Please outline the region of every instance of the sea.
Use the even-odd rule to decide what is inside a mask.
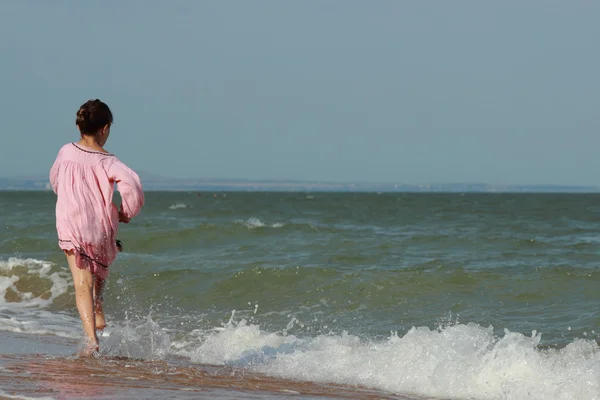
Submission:
[[[600,195],[580,193],[336,193],[314,192],[147,192],[143,212],[118,232],[125,248],[111,267],[104,294],[107,328],[100,335],[100,356],[86,359],[76,356],[83,334],[66,259],[58,247],[54,216],[55,194],[49,191],[30,192],[0,191],[0,397],[27,399],[199,399],[315,399],[338,398],[369,399],[575,400],[600,399]]]

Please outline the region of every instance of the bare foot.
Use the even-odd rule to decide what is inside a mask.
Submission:
[[[96,331],[102,331],[105,329],[106,325],[103,310],[102,303],[103,302],[98,300],[96,301],[95,314],[95,327]]]
[[[100,354],[98,354],[99,350],[99,345],[97,339],[93,340],[88,338],[84,340],[77,353],[77,356],[82,357],[96,357]]]

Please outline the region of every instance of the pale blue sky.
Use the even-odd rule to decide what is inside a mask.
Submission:
[[[80,1],[9,0],[0,2],[0,176],[46,174],[60,146],[79,137],[73,120],[80,103],[98,97],[110,105],[116,118],[107,148],[135,169],[173,177],[277,178],[342,181],[386,181],[411,183],[486,182],[493,183],[600,184],[600,50],[600,1],[491,1],[313,0],[165,1],[148,0]]]

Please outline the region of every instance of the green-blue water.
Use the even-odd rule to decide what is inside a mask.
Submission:
[[[112,267],[104,299],[109,327],[105,347],[111,355],[137,351],[143,357],[165,357],[176,353],[198,363],[235,364],[264,373],[317,381],[307,366],[338,357],[341,366],[330,366],[319,373],[336,382],[362,384],[386,390],[436,396],[483,398],[520,398],[523,382],[505,377],[522,374],[523,363],[530,367],[531,398],[600,398],[600,360],[596,343],[600,330],[600,195],[583,194],[248,193],[244,192],[217,193],[149,192],[143,213],[129,225],[122,225],[119,237],[126,248]],[[0,194],[0,282],[4,300],[0,302],[0,329],[39,332],[78,338],[81,330],[65,260],[56,243],[53,192],[4,192]],[[420,364],[421,376],[435,370],[436,380],[408,382],[406,377],[395,380],[380,369],[365,366],[367,362],[404,372]],[[480,381],[479,372],[464,372],[475,365],[487,374],[488,386],[472,383],[468,389],[450,382]],[[546,385],[548,375],[569,380],[559,392]],[[368,346],[383,347],[399,345],[371,359]],[[439,371],[450,363],[462,371],[459,377]],[[161,345],[153,350],[140,344],[149,335]],[[139,334],[140,339],[126,339],[127,331]],[[302,356],[306,358],[300,367],[293,362]],[[61,324],[43,323],[61,317]],[[427,354],[414,353],[420,344]],[[355,350],[343,352],[339,345]],[[503,371],[498,377],[489,371]],[[580,392],[587,385],[592,392]]]

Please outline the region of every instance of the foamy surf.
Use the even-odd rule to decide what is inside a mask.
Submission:
[[[385,340],[365,340],[347,333],[301,338],[290,335],[262,331],[259,326],[248,324],[243,320],[238,323],[231,322],[221,330],[207,332],[195,350],[183,353],[195,363],[238,366],[254,372],[280,378],[367,387],[397,394],[459,399],[543,399],[600,399],[600,350],[594,340],[577,340],[560,349],[543,349],[539,347],[541,335],[535,331],[528,336],[519,333],[506,331],[502,337],[494,336],[492,327],[483,327],[476,324],[458,324],[437,329],[413,328],[402,336],[393,333]]]
[[[39,397],[31,397],[20,395],[12,394],[4,391],[0,389],[0,399],[7,399],[28,400],[55,400],[58,398],[54,397],[47,396]]]
[[[170,210],[175,210],[189,208],[187,204],[183,203],[173,203],[175,204],[171,204],[169,207]]]
[[[236,220],[235,222],[243,225],[250,229],[262,228],[265,227],[276,228],[280,228],[284,226],[285,225],[281,223],[277,223],[267,224],[260,220],[259,218],[252,217],[246,220]]]
[[[11,303],[11,307],[46,307],[51,304],[57,297],[67,292],[69,285],[70,274],[64,270],[60,270],[51,262],[32,259],[9,258],[5,261],[0,260],[0,306]]]
[[[71,338],[79,337],[80,325],[79,319],[68,315],[47,310],[59,296],[66,294],[71,285],[69,273],[59,268],[51,262],[33,259],[10,258],[6,260],[0,260],[0,330],[12,332],[42,335],[52,335]]]
[[[203,330],[173,332],[171,326],[161,326],[160,321],[148,317],[140,320],[112,321],[111,327],[100,337],[102,356],[144,360],[168,360],[173,356],[186,358],[196,365],[219,365],[286,380],[369,388],[403,396],[452,399],[514,400],[526,398],[536,400],[598,399],[600,392],[600,350],[595,340],[577,339],[563,348],[540,348],[541,334],[535,331],[528,335],[506,330],[502,336],[494,335],[493,327],[484,327],[473,323],[442,326],[435,329],[424,327],[414,327],[402,335],[392,331],[387,339],[364,339],[345,331],[310,337],[300,337],[287,333],[294,321],[281,331],[267,331],[242,319],[236,322],[233,317],[224,326]],[[57,328],[60,322],[46,332],[57,336],[63,328]],[[72,333],[80,333],[79,321],[72,325]]]
[[[492,326],[485,327],[475,324],[456,324],[432,329],[425,327],[413,328],[404,334],[393,333],[385,340],[364,339],[347,332],[305,337],[299,337],[287,333],[294,324],[294,319],[282,331],[270,332],[243,319],[236,322],[233,315],[228,324],[208,330],[182,331],[149,317],[139,320],[111,321],[111,326],[101,337],[102,355],[149,360],[165,360],[171,355],[184,356],[194,363],[230,366],[278,378],[365,387],[406,395],[464,399],[600,399],[600,350],[595,340],[578,339],[560,349],[540,347],[541,334],[534,331],[529,336],[506,330],[502,336],[496,336]],[[0,330],[37,335],[53,335],[76,339],[81,337],[81,324],[78,317],[49,310],[49,306],[71,286],[68,273],[50,262],[32,259],[11,258],[0,262]]]

